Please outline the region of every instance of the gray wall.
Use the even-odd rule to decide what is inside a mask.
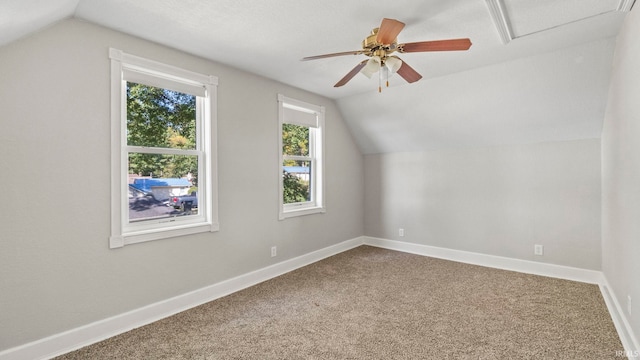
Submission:
[[[618,37],[608,103],[602,137],[602,203],[602,231],[603,271],[636,335],[636,343],[640,334],[640,151],[640,38],[640,10],[637,3],[635,8],[627,17]],[[632,307],[630,315],[627,310],[627,296],[632,296]]]
[[[365,235],[466,251],[596,270],[600,270],[600,207],[600,139],[585,140],[513,146],[489,147],[455,150],[369,155],[365,155]],[[543,244],[544,256],[533,256],[534,244]],[[405,237],[399,237],[398,228],[405,228]]]
[[[363,235],[363,159],[333,101],[295,88],[77,20],[67,20],[36,34],[0,48],[0,180],[2,187],[0,261],[0,351],[178,295],[337,243]],[[110,81],[108,47],[119,48],[129,53],[219,77],[218,97],[219,187],[220,231],[127,246],[123,249],[109,250],[110,218],[110,124],[109,107]],[[326,107],[326,195],[327,213],[278,221],[278,198],[277,93]],[[278,257],[270,258],[270,248],[278,245]]]

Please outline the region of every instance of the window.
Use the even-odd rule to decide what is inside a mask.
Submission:
[[[216,121],[215,114],[217,78],[192,72],[128,54],[116,49],[110,49],[112,85],[111,94],[111,124],[112,158],[111,162],[112,220],[110,248],[116,248],[135,243],[201,232],[218,230],[215,140]]]
[[[280,204],[279,219],[284,219],[290,217],[325,212],[323,193],[323,180],[324,166],[323,157],[324,135],[324,107],[306,103],[301,101],[289,98],[279,94],[278,98],[279,112],[279,150],[280,156],[279,167],[280,191],[279,200]]]

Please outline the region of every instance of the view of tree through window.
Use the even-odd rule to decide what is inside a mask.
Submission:
[[[278,216],[279,220],[295,217],[325,212],[324,201],[324,120],[325,111],[324,107],[287,97],[282,94],[278,94],[279,157],[278,166],[280,170],[279,187],[279,211]]]
[[[286,123],[282,125],[282,139],[284,160],[283,161],[283,199],[285,204],[303,202],[311,200],[310,188],[311,162],[303,157],[309,157],[309,141],[310,131],[309,127]]]
[[[130,194],[129,217],[131,221],[152,218],[181,215],[185,213],[183,203],[175,204],[176,197],[188,195],[198,189],[198,155],[186,154],[190,150],[196,150],[196,97],[192,95],[141,84],[127,82],[127,145],[132,149],[128,155],[128,167]],[[197,207],[197,200],[189,200],[188,213],[193,215]],[[163,149],[188,150],[182,153]]]

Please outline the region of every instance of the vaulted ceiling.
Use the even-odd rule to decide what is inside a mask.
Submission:
[[[526,143],[599,137],[608,94],[609,77],[616,36],[627,12],[636,0],[401,0],[383,2],[364,0],[261,0],[1,0],[0,5],[0,46],[66,18],[75,17],[153,41],[335,99],[354,136],[364,153],[430,150],[434,149]],[[350,55],[302,62],[301,57],[360,49],[362,41],[383,18],[397,19],[407,24],[398,37],[400,43],[469,37],[474,45],[467,51],[408,53],[399,55],[424,78],[410,85],[397,75],[390,77],[390,87],[378,93],[378,79],[358,75],[343,87],[333,88],[335,83],[366,57],[362,55]]]

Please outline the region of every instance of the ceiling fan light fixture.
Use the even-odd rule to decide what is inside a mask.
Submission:
[[[360,72],[369,78],[380,69],[381,65],[381,61],[380,57],[376,56],[372,56],[367,62]]]
[[[402,62],[399,58],[395,57],[388,57],[385,62],[385,65],[392,74],[397,72],[400,67],[402,66]]]

